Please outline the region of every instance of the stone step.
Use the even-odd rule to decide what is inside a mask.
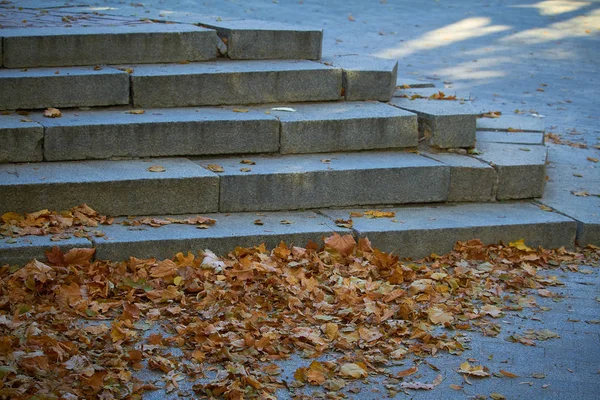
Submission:
[[[246,247],[258,246],[263,243],[269,248],[274,248],[283,240],[290,246],[306,246],[309,240],[319,244],[334,232],[369,238],[373,246],[394,253],[402,258],[415,258],[428,256],[432,253],[442,254],[450,251],[457,240],[481,239],[486,244],[524,240],[526,245],[533,247],[542,246],[546,248],[573,247],[575,242],[576,222],[558,213],[544,211],[537,206],[527,202],[513,203],[481,203],[428,206],[415,206],[381,210],[395,213],[393,217],[368,219],[349,212],[364,213],[366,209],[327,209],[314,212],[300,211],[256,213],[204,214],[217,222],[206,229],[198,229],[195,225],[172,224],[154,228],[147,225],[134,226],[122,224],[123,219],[116,219],[111,226],[101,225],[86,238],[61,235],[62,240],[52,236],[33,236],[0,239],[0,264],[22,264],[34,258],[44,260],[46,250],[58,245],[63,251],[76,247],[96,247],[95,259],[125,260],[130,257],[147,258],[171,258],[178,252],[197,252],[208,248],[219,255],[225,255],[239,246]],[[336,225],[336,220],[353,220],[353,229],[342,228]],[[190,215],[178,215],[171,218],[184,219]]]
[[[14,69],[0,69],[0,110],[31,109],[37,109],[51,107],[85,107],[94,106],[125,105],[129,103],[130,91],[129,78],[127,72],[113,68],[101,67],[62,67],[58,68]]]
[[[31,112],[26,116],[14,115],[0,115],[0,134],[7,146],[0,149],[0,162],[41,161],[42,157],[48,161],[103,159],[118,157],[203,156],[231,154],[274,153],[290,154],[416,147],[418,143],[417,118],[415,114],[378,102],[329,102],[304,104],[284,104],[277,107],[219,107],[154,109],[136,110],[126,108],[84,111],[65,110],[60,118],[45,118],[42,112]]]
[[[467,148],[474,147],[476,140],[476,126],[477,114],[468,100],[468,93],[456,93],[456,100],[433,99],[429,97],[440,93],[437,89],[410,89],[401,91],[401,95],[407,97],[396,97],[399,93],[395,94],[390,103],[395,106],[417,114],[419,121],[419,130],[421,135],[426,138],[430,146],[444,149],[451,148]],[[454,92],[443,92],[447,96],[455,96]],[[464,100],[460,100],[460,96],[464,96]],[[414,97],[414,95],[421,96],[423,97]]]
[[[3,65],[7,68],[74,66],[91,66],[103,64],[188,62],[211,60],[217,57],[220,40],[214,30],[186,24],[145,23],[132,25],[89,27],[63,27],[7,29],[0,31],[3,43]]]
[[[186,159],[151,159],[147,160],[117,161],[90,161],[22,164],[0,164],[0,215],[9,212],[31,212],[42,209],[65,210],[83,203],[89,204],[103,214],[114,215],[213,212],[218,211],[218,195],[219,179],[217,175]],[[161,165],[158,172],[151,172],[148,168]]]
[[[132,102],[135,107],[174,107],[253,104],[340,100],[342,89],[342,70],[312,61],[226,61],[180,64],[131,65]]]
[[[241,158],[220,158],[195,160],[198,164],[208,168],[219,166],[223,171],[219,173],[220,181],[220,200],[219,211],[226,212],[290,210],[326,207],[339,207],[356,205],[421,203],[446,201],[450,183],[450,168],[441,163],[417,154],[383,151],[385,152],[332,153],[278,156],[261,156],[249,158],[255,165],[244,165]]]

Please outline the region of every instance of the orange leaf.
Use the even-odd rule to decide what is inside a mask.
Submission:
[[[325,245],[329,248],[334,250],[344,256],[350,255],[353,251],[356,245],[356,242],[351,234],[341,236],[335,232],[333,235],[325,239]]]
[[[65,263],[68,265],[85,265],[89,264],[91,259],[95,252],[95,248],[73,248],[67,252],[64,256]]]
[[[404,377],[409,376],[414,374],[418,371],[418,367],[417,366],[413,366],[413,367],[407,369],[399,372],[397,373],[396,377]]]

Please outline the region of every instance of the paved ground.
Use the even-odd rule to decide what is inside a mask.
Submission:
[[[344,0],[209,0],[202,2],[191,0],[148,0],[142,2],[145,7],[184,11],[314,25],[325,29],[324,54],[358,53],[398,59],[400,75],[414,79],[433,80],[437,86],[451,90],[470,90],[477,108],[483,111],[498,110],[510,115],[516,111],[543,116],[548,131],[556,135],[561,144],[550,144],[548,183],[543,202],[576,219],[600,226],[600,165],[587,158],[599,158],[600,120],[595,98],[600,88],[597,74],[600,63],[600,1],[564,1],[492,0],[470,1],[433,0],[378,1]],[[566,285],[559,290],[564,297],[537,300],[550,308],[543,313],[516,313],[503,318],[503,332],[494,339],[473,333],[469,350],[461,357],[441,355],[428,361],[441,369],[444,381],[434,392],[399,393],[396,398],[461,398],[498,392],[509,398],[538,399],[596,399],[600,388],[600,281],[597,268],[589,273],[564,273],[562,278]],[[482,380],[471,379],[472,385],[467,385],[455,371],[467,356],[476,359],[498,374],[500,369],[517,374],[519,378],[494,377]],[[503,341],[514,332],[518,333],[530,328],[546,328],[559,333],[562,338],[542,342],[530,347]],[[353,398],[379,398],[387,396],[387,390],[381,385],[364,386],[359,394],[346,393]],[[297,366],[306,366],[306,361],[299,359],[286,364],[285,371],[291,375]],[[422,366],[423,375],[418,379],[430,383],[437,373]],[[99,6],[124,7],[120,0],[96,0]],[[571,192],[588,192],[590,196],[575,196]],[[461,385],[463,389],[454,391],[449,384]],[[143,16],[145,8],[134,7]],[[398,370],[412,365],[408,362]]]

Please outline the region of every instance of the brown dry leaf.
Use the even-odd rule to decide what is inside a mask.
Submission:
[[[438,305],[430,308],[427,311],[428,316],[430,321],[435,324],[452,324],[454,317],[444,309],[442,305]]]
[[[280,224],[285,225],[290,225],[295,223],[292,221],[286,220],[282,220],[281,219]]]
[[[500,111],[489,111],[489,112],[482,114],[481,117],[486,118],[500,118],[502,114]]]
[[[509,378],[518,378],[519,376],[515,374],[501,369],[499,372],[503,375]]]
[[[418,368],[417,366],[413,366],[413,367],[407,369],[399,372],[396,375],[396,377],[400,378],[408,376],[415,374],[418,370]]]
[[[256,162],[253,161],[248,159],[244,159],[240,161],[241,164],[254,165],[256,165]]]
[[[243,108],[236,108],[232,109],[233,112],[244,113],[248,113],[249,111],[249,109]]]
[[[335,219],[335,224],[339,227],[351,229],[353,225],[353,221],[351,220],[337,219],[336,221]]]
[[[598,163],[600,160],[598,158],[592,157],[587,157],[587,160],[590,161],[594,163]]]
[[[219,173],[220,172],[224,172],[224,168],[221,166],[217,164],[208,164],[207,167],[210,171]]]
[[[458,391],[463,389],[463,387],[459,385],[455,384],[450,384],[449,387],[454,390]]]
[[[240,172],[251,172],[251,168],[240,168]]]
[[[341,377],[346,378],[358,379],[367,377],[368,375],[367,371],[357,363],[346,363],[341,366],[339,373],[338,373]]]
[[[45,110],[43,116],[47,118],[58,118],[62,116],[62,114],[60,110],[59,109],[50,107]]]
[[[490,394],[491,399],[496,400],[505,400],[506,398],[505,396],[499,393],[495,392],[494,392]]]
[[[64,260],[65,264],[70,265],[88,265],[95,252],[96,248],[73,248],[64,254]]]
[[[132,110],[125,112],[129,114],[140,115],[145,113],[145,110],[138,109],[136,110]]]
[[[352,235],[344,235],[342,236],[336,233],[324,240],[326,247],[336,251],[343,256],[347,256],[351,254],[356,246],[356,242]]]
[[[481,310],[485,315],[489,315],[493,317],[493,318],[497,318],[502,315],[502,310],[498,307],[493,305],[487,304],[485,306],[481,308]]]
[[[160,165],[156,165],[149,167],[147,170],[150,172],[165,172],[166,170],[166,168]]]
[[[252,222],[256,225],[264,225],[264,223],[261,219],[257,219]]]

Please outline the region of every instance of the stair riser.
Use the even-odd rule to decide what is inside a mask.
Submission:
[[[162,63],[186,61],[203,61],[217,58],[217,45],[218,37],[214,31],[184,26],[177,31],[167,32],[168,25],[152,24],[150,28],[163,30],[165,32],[132,32],[132,27],[81,28],[59,29],[64,34],[57,34],[50,28],[11,30],[1,33],[3,37],[3,65],[7,68],[103,65],[133,63]],[[14,36],[9,36],[11,31]]]
[[[342,89],[341,70],[331,69],[312,70],[235,73],[217,73],[186,75],[144,76],[132,75],[132,99],[134,107],[176,107],[273,103],[282,102],[331,101],[339,100]]]

